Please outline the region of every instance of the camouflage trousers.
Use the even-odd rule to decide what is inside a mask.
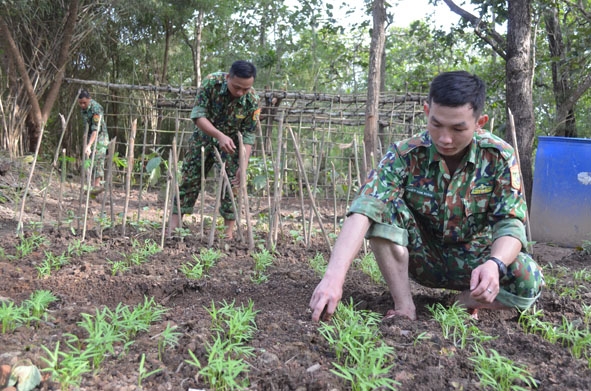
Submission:
[[[403,221],[408,232],[408,242],[406,246],[409,251],[409,274],[411,278],[421,285],[434,288],[443,288],[455,290],[465,290],[469,289],[471,274],[473,270],[487,260],[490,255],[490,248],[492,244],[492,238],[490,234],[477,237],[468,243],[454,244],[443,244],[419,226],[412,213],[406,213]],[[515,261],[508,268],[507,275],[500,280],[500,290],[496,300],[504,305],[524,310],[530,307],[539,297],[544,281],[541,269],[529,254],[521,252]],[[368,233],[367,238],[377,237],[392,240],[392,236],[383,234],[400,228],[376,224],[383,227],[373,227]],[[399,214],[394,221],[401,222]]]
[[[214,165],[219,169],[220,166],[215,155],[215,151],[218,147],[214,139],[200,131],[196,131],[189,141],[190,147],[185,155],[182,166],[182,178],[179,190],[181,209],[181,214],[193,214],[194,206],[201,191],[202,161],[203,159],[203,171],[206,177]],[[231,183],[235,177],[239,167],[239,153],[229,154],[218,150],[222,159],[225,163],[226,172]],[[221,216],[227,220],[235,220],[236,218],[234,209],[229,192],[226,191],[222,199],[219,211]],[[173,213],[178,213],[176,199],[173,204]],[[234,144],[238,145],[238,140],[236,139]]]
[[[96,149],[94,157],[94,165],[93,174],[92,179],[99,178],[105,179],[105,175],[104,170],[106,157],[109,141],[109,135],[105,132],[99,132],[96,142]]]

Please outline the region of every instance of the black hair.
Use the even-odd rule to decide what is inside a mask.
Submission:
[[[236,76],[240,78],[248,79],[252,77],[252,78],[256,79],[256,67],[250,62],[242,60],[237,60],[230,66],[229,76],[232,77]]]
[[[81,99],[90,98],[90,95],[88,91],[84,89],[81,89],[79,95],[78,94],[78,99]]]
[[[428,100],[429,105],[433,102],[443,106],[452,107],[459,107],[469,103],[474,111],[474,115],[477,119],[481,115],[484,107],[486,96],[486,85],[484,81],[477,76],[466,71],[453,71],[442,73],[435,77],[431,82]]]

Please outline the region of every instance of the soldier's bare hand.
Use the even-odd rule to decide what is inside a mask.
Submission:
[[[231,138],[225,135],[221,135],[218,139],[218,142],[221,150],[224,152],[232,154],[235,152],[236,148],[235,144]]]

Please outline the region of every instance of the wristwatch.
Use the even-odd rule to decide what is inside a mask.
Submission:
[[[499,278],[503,278],[507,273],[507,266],[499,259],[495,257],[489,257],[486,261],[486,262],[491,261],[495,262],[497,264],[499,271]]]

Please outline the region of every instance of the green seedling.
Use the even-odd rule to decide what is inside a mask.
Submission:
[[[150,239],[146,239],[143,244],[140,244],[139,241],[132,239],[132,246],[136,252],[146,257],[159,253],[161,250],[157,243]]]
[[[385,283],[382,275],[373,253],[369,253],[365,255],[359,260],[357,260],[360,268],[363,272],[369,276],[374,283],[384,285]]]
[[[235,308],[235,302],[228,303],[224,300],[218,310],[213,302],[210,309],[206,308],[212,319],[212,330],[216,331],[224,335],[227,340],[238,343],[243,343],[249,341],[257,330],[255,319],[257,311],[254,310],[254,303],[250,299],[247,308],[242,305],[238,308]]]
[[[210,248],[202,248],[198,257],[194,253],[192,256],[195,261],[199,261],[203,266],[205,273],[208,273],[211,268],[221,259],[223,255],[221,251]]]
[[[67,251],[68,255],[73,256],[81,256],[87,253],[91,253],[97,250],[96,248],[90,245],[84,243],[82,240],[78,239],[74,239],[68,246],[68,250]]]
[[[588,327],[591,326],[591,305],[583,304],[582,305],[582,309],[584,317],[583,322],[584,320],[584,324]]]
[[[29,315],[29,317],[35,320],[40,320],[44,316],[47,309],[50,304],[58,300],[58,298],[51,293],[53,292],[46,290],[39,290],[32,293],[29,298],[23,302],[22,306],[26,311]]]
[[[198,258],[194,257],[196,260],[195,264],[188,263],[181,265],[180,270],[185,276],[186,278],[191,279],[197,279],[197,280],[202,278],[204,274],[204,268],[202,262]]]
[[[259,284],[268,280],[268,277],[265,273],[267,268],[272,265],[274,260],[272,255],[266,248],[261,248],[260,251],[253,254],[253,258],[255,262],[254,271],[254,275],[250,278],[254,283]]]
[[[89,357],[85,353],[78,350],[71,352],[66,352],[60,351],[60,342],[58,341],[53,351],[42,345],[42,349],[47,353],[48,357],[41,357],[41,360],[48,364],[46,368],[42,369],[43,372],[48,372],[54,380],[60,384],[60,391],[66,391],[78,388],[81,382],[83,375],[91,371],[89,364]]]
[[[244,377],[248,374],[248,364],[241,357],[243,356],[250,357],[254,356],[253,348],[229,341],[224,339],[218,334],[215,339],[213,344],[205,343],[208,358],[207,365],[203,367],[193,352],[188,351],[192,359],[185,362],[200,369],[199,373],[209,384],[210,388],[216,390],[227,390],[244,389],[248,387],[249,383],[248,378]]]
[[[107,260],[107,261],[111,266],[111,275],[114,276],[123,274],[129,270],[130,266],[124,261],[115,261]]]
[[[180,238],[183,242],[186,237],[191,236],[191,232],[188,228],[178,227],[174,229],[174,236]]]
[[[145,354],[142,354],[138,370],[138,386],[141,390],[143,388],[142,385],[143,380],[163,370],[160,368],[153,370],[149,372],[145,369]]]
[[[426,307],[432,314],[434,318],[440,325],[442,329],[443,338],[451,340],[454,346],[464,349],[468,341],[471,340],[475,343],[481,343],[485,341],[493,339],[493,337],[486,335],[474,324],[474,320],[469,314],[464,307],[455,302],[451,307],[447,309],[440,303]]]
[[[418,344],[422,341],[431,339],[431,337],[428,332],[422,332],[415,338],[413,342],[413,346],[419,345]]]
[[[168,322],[166,328],[160,334],[158,338],[158,350],[159,360],[162,360],[163,355],[164,351],[167,347],[173,348],[178,345],[180,339],[183,334],[179,332],[176,332],[177,326],[171,326]]]
[[[94,370],[98,370],[106,357],[115,354],[115,345],[124,343],[125,339],[124,334],[110,321],[113,317],[113,314],[106,306],[102,311],[97,308],[94,316],[86,313],[81,314],[83,321],[77,323],[82,328],[88,333],[88,337],[83,340],[86,345],[86,351],[91,358],[91,366]]]
[[[26,323],[28,321],[24,315],[21,307],[17,306],[11,301],[0,301],[0,318],[1,330],[3,334],[13,331],[21,325]]]
[[[475,364],[475,371],[479,378],[481,387],[484,389],[503,391],[512,390],[525,390],[538,387],[535,380],[525,368],[515,363],[511,360],[501,355],[493,349],[489,349],[489,354],[480,346],[476,344],[474,347],[475,356],[468,358]]]
[[[199,373],[209,384],[211,389],[218,390],[241,389],[248,387],[249,383],[247,376],[248,365],[242,358],[254,356],[254,349],[243,343],[252,338],[256,329],[254,303],[250,301],[248,307],[235,308],[234,302],[229,304],[224,301],[218,310],[213,302],[210,310],[206,308],[212,319],[212,330],[216,331],[216,336],[212,344],[208,343],[205,344],[208,358],[206,366],[202,366],[193,352],[189,350],[190,360],[186,360],[187,363],[199,369]]]
[[[51,274],[52,270],[52,266],[51,261],[50,261],[46,259],[34,268],[37,270],[38,278],[42,278],[49,277]]]
[[[379,331],[380,315],[369,311],[356,311],[352,299],[347,306],[340,302],[331,324],[323,322],[318,330],[335,352],[337,360],[335,367],[331,372],[351,383],[351,390],[361,390],[384,389],[394,390],[399,383],[387,376],[393,365],[394,349],[384,343],[381,339]]]
[[[312,269],[313,269],[317,276],[322,277],[324,274],[326,270],[328,264],[324,257],[321,253],[316,253],[316,254],[309,262],[310,265]]]
[[[303,242],[305,238],[304,239],[303,233],[299,230],[290,230],[289,233],[294,243],[301,242]]]
[[[573,273],[573,278],[575,281],[584,282],[590,282],[591,280],[591,271],[585,268],[584,269],[578,270]]]
[[[583,255],[591,255],[591,241],[587,240],[584,240],[582,243],[581,248],[580,248]]]
[[[27,256],[40,247],[49,244],[48,239],[38,234],[34,233],[26,238],[22,235],[20,235],[20,243],[16,246],[17,254],[17,258],[22,258]]]
[[[113,227],[113,225],[111,220],[104,212],[102,215],[94,217],[95,222],[96,222],[101,229],[102,230]]]

